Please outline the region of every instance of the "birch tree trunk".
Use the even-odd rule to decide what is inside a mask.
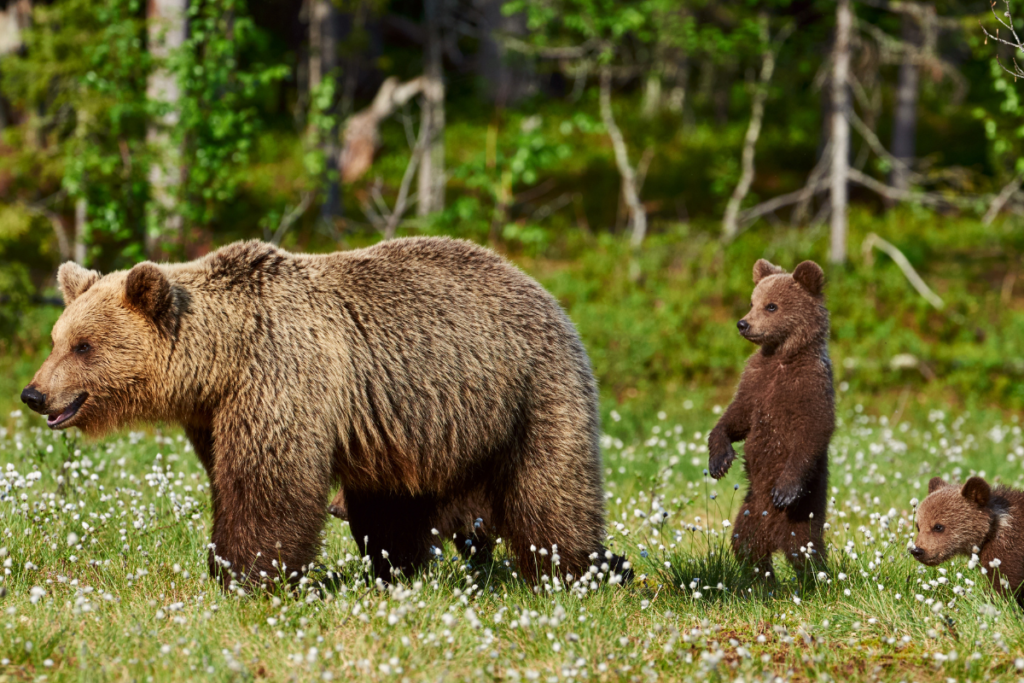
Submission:
[[[831,89],[832,101],[832,117],[831,144],[832,148],[831,171],[831,242],[830,261],[835,264],[844,264],[847,259],[847,194],[849,170],[849,157],[850,139],[848,113],[849,109],[849,97],[850,37],[852,25],[852,14],[849,0],[838,0],[836,15],[836,29]]]
[[[83,197],[79,197],[75,203],[75,216],[73,258],[75,262],[82,266],[86,266],[87,257],[86,240],[88,205],[87,200]]]
[[[890,186],[900,190],[909,190],[909,166],[915,154],[915,145],[917,106],[919,87],[919,68],[911,51],[906,50],[899,71],[891,150],[893,156],[904,162],[908,166],[894,165],[890,174]],[[902,16],[902,39],[909,47],[918,45],[920,29],[917,25],[917,19],[911,12],[904,12]]]
[[[309,17],[310,43],[309,68],[309,85],[311,92],[320,86],[326,78],[338,82],[339,54],[338,50],[339,14],[332,0],[311,0]],[[339,163],[339,139],[340,127],[336,116],[334,122],[321,141],[321,150],[325,158],[324,200],[321,206],[321,220],[331,223],[342,215]],[[338,91],[337,86],[328,114],[333,114],[336,108]]]
[[[760,30],[763,47],[762,58],[762,66],[753,96],[751,117],[745,137],[741,160],[741,176],[728,202],[723,221],[723,238],[728,241],[734,239],[738,231],[737,219],[742,202],[748,193],[754,177],[754,162],[756,145],[760,134],[764,113],[764,107],[775,66],[775,52],[771,43],[767,16],[763,14],[760,18]]]
[[[158,157],[150,166],[149,177],[152,199],[149,211],[145,245],[147,253],[152,260],[160,257],[161,243],[165,238],[181,243],[183,226],[182,216],[177,211],[175,196],[182,174],[180,150],[172,148],[168,131],[179,121],[178,107],[180,91],[176,77],[160,65],[150,74],[147,86],[147,96],[150,100],[163,102],[169,106],[166,113],[152,122],[147,133],[147,141],[151,148],[158,150]],[[149,0],[147,7],[148,50],[158,63],[167,59],[173,51],[182,47],[187,35],[187,18],[188,0]]]
[[[443,209],[445,201],[445,146],[444,142],[445,124],[445,89],[443,79],[443,46],[440,23],[443,0],[424,0],[426,39],[424,58],[425,69],[424,101],[421,117],[421,124],[428,133],[428,148],[421,158],[418,176],[418,215],[423,216]]]
[[[612,142],[617,167],[621,177],[622,193],[629,213],[631,228],[631,244],[635,249],[641,246],[647,230],[647,219],[645,209],[640,200],[637,186],[636,173],[629,161],[627,148],[622,134],[615,121],[611,107],[611,71],[606,67],[601,70],[600,85],[600,108],[602,120]]]

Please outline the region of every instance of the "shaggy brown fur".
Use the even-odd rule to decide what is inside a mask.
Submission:
[[[1018,603],[1024,606],[1024,595],[1021,589],[1024,577],[1024,492],[1004,487],[991,488],[981,477],[970,477],[962,487],[948,484],[938,476],[929,481],[929,494],[917,509],[916,522],[918,533],[910,553],[923,564],[934,567],[955,556],[977,553],[980,566],[996,590],[1002,594],[1016,595]]]
[[[750,487],[734,526],[733,547],[738,557],[755,565],[762,577],[772,570],[771,554],[780,549],[798,570],[805,570],[807,553],[819,564],[825,560],[822,533],[827,503],[827,455],[835,420],[832,372],[828,351],[829,319],[823,298],[824,275],[819,266],[809,261],[799,264],[792,275],[762,259],[754,265],[754,288],[750,312],[737,325],[742,336],[761,347],[748,361],[734,399],[709,435],[709,473],[717,480],[725,475],[736,456],[731,443],[745,440],[745,468]]]
[[[418,238],[387,241],[371,248],[327,255],[295,255],[258,241],[232,244],[196,261],[174,265],[143,264],[102,277],[68,262],[58,275],[68,306],[53,329],[54,350],[25,392],[32,407],[51,416],[51,427],[77,426],[93,434],[142,419],[181,422],[208,474],[212,485],[214,550],[239,576],[277,575],[274,559],[296,571],[314,561],[332,483],[343,483],[352,533],[379,576],[388,577],[391,567],[413,569],[429,560],[433,528],[479,539],[498,533],[505,537],[523,575],[531,579],[552,560],[531,550],[557,546],[561,572],[582,573],[590,564],[589,555],[603,551],[604,523],[596,388],[587,356],[573,326],[555,300],[534,281],[494,253],[460,240]],[[211,571],[224,577],[211,552]]]

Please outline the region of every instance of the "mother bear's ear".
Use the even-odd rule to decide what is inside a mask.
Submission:
[[[73,261],[67,261],[61,265],[58,271],[57,279],[66,307],[70,304],[100,279],[101,275],[96,271],[84,268]]]
[[[150,319],[156,322],[169,311],[172,301],[170,283],[159,267],[150,262],[143,262],[132,268],[127,277],[125,288],[125,302],[129,307]]]

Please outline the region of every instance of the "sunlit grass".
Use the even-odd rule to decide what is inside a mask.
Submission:
[[[389,586],[368,580],[346,524],[331,519],[326,527],[318,566],[297,590],[265,594],[225,593],[206,576],[206,547],[210,530],[209,491],[205,475],[180,433],[128,433],[96,443],[48,431],[35,416],[14,414],[0,423],[0,587],[0,676],[15,680],[313,680],[738,680],[1016,680],[1024,675],[1024,621],[1016,604],[994,595],[978,568],[961,559],[934,570],[916,564],[905,551],[913,532],[913,501],[923,497],[931,475],[961,480],[977,472],[1011,485],[1024,481],[1024,437],[1019,426],[994,414],[901,413],[897,422],[845,405],[832,447],[827,571],[799,580],[779,557],[776,583],[766,584],[736,562],[729,549],[730,521],[745,489],[740,466],[719,483],[707,478],[705,437],[718,412],[697,407],[687,412],[686,429],[661,415],[650,416],[648,438],[634,444],[604,437],[610,546],[631,560],[638,578],[626,588],[608,584],[606,572],[530,586],[518,579],[500,543],[491,560],[465,564],[450,542],[438,541],[440,553],[427,570]]]

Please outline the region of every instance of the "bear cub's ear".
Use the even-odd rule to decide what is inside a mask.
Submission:
[[[988,505],[991,494],[991,490],[989,485],[985,480],[980,477],[975,476],[968,479],[962,489],[961,493],[963,497],[972,502],[980,508],[984,508]]]
[[[945,487],[948,485],[941,477],[934,477],[929,481],[928,490],[928,494],[934,493],[935,491]]]
[[[773,265],[768,261],[764,259],[758,259],[755,263],[753,269],[753,280],[756,285],[758,283],[764,278],[770,275],[781,274],[785,273],[784,269],[778,266]]]
[[[825,279],[821,267],[812,261],[804,261],[797,266],[793,273],[793,279],[812,295],[819,296],[823,291]]]
[[[70,304],[100,279],[101,275],[97,271],[85,269],[73,261],[67,261],[59,267],[57,279],[66,307]]]
[[[170,284],[163,272],[154,264],[150,262],[143,262],[132,268],[127,277],[125,292],[125,300],[128,306],[154,321],[161,317],[171,307],[171,295]]]

